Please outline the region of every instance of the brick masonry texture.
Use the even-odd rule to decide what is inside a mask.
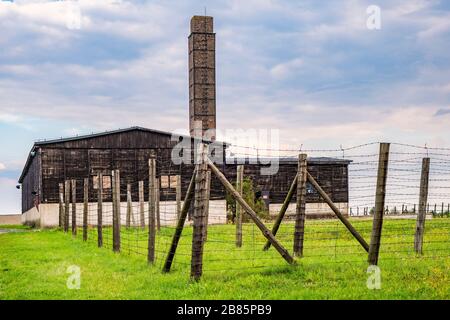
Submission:
[[[191,33],[189,37],[189,102],[190,124],[190,134],[194,135],[195,121],[202,121],[202,131],[216,129],[216,100],[215,77],[215,35],[213,32],[213,18],[208,16],[194,16],[191,20]]]

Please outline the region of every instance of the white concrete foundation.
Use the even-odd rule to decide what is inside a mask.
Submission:
[[[22,224],[32,224],[42,228],[47,227],[54,227],[58,226],[59,220],[59,204],[39,204],[39,210],[35,207],[22,214]],[[227,222],[226,209],[226,200],[212,200],[209,204],[209,213],[208,224],[224,224]],[[175,226],[177,222],[176,205],[176,201],[160,201],[160,220],[161,226]],[[103,212],[102,225],[112,225],[112,202],[103,202]],[[97,203],[89,203],[88,224],[92,226],[97,225],[98,214],[97,211],[98,206]],[[131,225],[140,226],[140,211],[138,202],[132,202],[133,213],[131,219]],[[77,225],[82,226],[83,218],[83,203],[76,203],[77,219]],[[121,206],[121,224],[125,226],[126,222],[127,203],[122,201]],[[144,203],[144,222],[148,226],[148,203]],[[69,223],[71,226],[72,216],[72,205],[70,205]],[[187,220],[187,224],[192,223]]]
[[[335,215],[327,203],[306,203],[306,215],[311,217],[322,218],[328,218]],[[271,216],[277,216],[282,206],[282,203],[274,203],[269,205],[269,212]],[[296,212],[296,203],[290,203],[287,209],[285,216],[289,218],[290,216],[294,216]],[[348,215],[348,203],[344,202],[339,202],[335,204],[344,215]]]

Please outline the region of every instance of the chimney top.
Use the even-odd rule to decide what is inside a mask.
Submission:
[[[213,33],[213,17],[211,16],[193,16],[191,19],[190,25],[191,33]]]

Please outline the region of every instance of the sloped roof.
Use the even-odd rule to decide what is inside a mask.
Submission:
[[[36,148],[53,144],[60,143],[75,141],[105,136],[115,134],[128,132],[135,131],[139,131],[160,134],[170,136],[176,136],[188,138],[193,138],[190,136],[181,134],[177,134],[170,132],[146,128],[138,126],[134,126],[128,128],[106,131],[98,133],[94,133],[85,135],[78,135],[76,136],[63,138],[46,140],[40,140],[35,142],[28,155],[28,157],[23,170],[19,179],[19,183],[23,183],[22,182],[24,178],[27,173],[33,157],[32,152],[36,150]],[[217,142],[228,146],[230,144],[218,141]],[[212,141],[204,140],[207,143]]]

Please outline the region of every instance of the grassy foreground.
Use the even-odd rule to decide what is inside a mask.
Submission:
[[[204,276],[198,284],[189,280],[191,228],[186,226],[172,273],[162,274],[160,270],[170,237],[173,232],[173,228],[163,228],[157,238],[157,261],[154,267],[146,264],[146,231],[122,230],[122,254],[114,254],[110,249],[110,230],[105,229],[105,248],[96,248],[95,228],[89,230],[89,242],[81,241],[81,230],[76,238],[57,230],[0,234],[0,299],[450,299],[450,293],[450,218],[427,220],[424,256],[416,256],[411,250],[414,231],[414,220],[386,220],[384,226],[380,260],[381,276],[381,290],[371,290],[367,288],[367,254],[336,220],[307,221],[305,237],[305,258],[299,259],[296,266],[288,266],[272,247],[267,253],[261,250],[265,240],[251,223],[244,226],[244,246],[239,249],[234,248],[234,225],[209,227],[205,252]],[[81,286],[79,290],[68,289],[66,283],[69,275],[67,268],[73,265],[79,266],[81,271]],[[278,238],[292,252],[292,224],[286,222],[281,228]],[[353,221],[355,227],[369,240],[371,221]]]

